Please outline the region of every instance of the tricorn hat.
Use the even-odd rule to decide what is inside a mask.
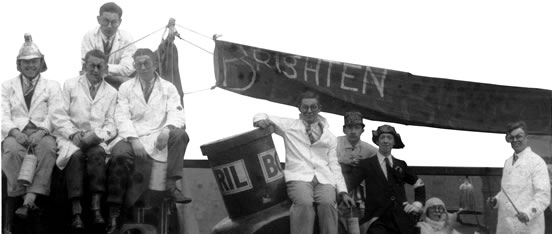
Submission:
[[[19,53],[17,57],[17,62],[19,62],[19,60],[28,60],[38,58],[42,58],[42,66],[40,72],[43,72],[47,70],[47,67],[44,59],[44,55],[41,52],[36,44],[32,41],[32,36],[28,33],[27,32],[24,36],[25,41],[21,48],[20,47]],[[18,71],[19,69],[19,64],[18,66]]]
[[[399,134],[395,131],[394,127],[393,127],[389,125],[381,125],[383,126],[379,126],[376,131],[372,131],[373,137],[372,136],[372,140],[377,146],[378,144],[378,139],[380,135],[384,133],[388,133],[394,136],[394,139],[395,143],[393,147],[394,148],[400,149],[405,147],[404,143],[403,143]]]
[[[344,126],[360,125],[363,127],[365,126],[363,122],[362,114],[359,112],[354,111],[352,112],[346,112],[344,116]]]

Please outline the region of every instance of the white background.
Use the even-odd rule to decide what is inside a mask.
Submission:
[[[123,21],[120,28],[129,31],[136,40],[165,26],[172,16],[177,24],[192,29],[210,37],[214,34],[223,34],[220,39],[253,46],[307,56],[403,71],[418,75],[514,86],[551,89],[550,68],[552,54],[551,7],[544,1],[299,1],[295,0],[263,1],[205,1],[184,1],[178,0],[136,1],[116,1],[123,9]],[[25,33],[30,33],[46,58],[49,70],[43,76],[61,82],[77,75],[80,68],[80,43],[85,32],[97,26],[96,18],[99,8],[106,1],[50,1],[28,0],[24,1],[2,1],[0,18],[2,34],[0,61],[1,82],[17,76],[16,57]],[[502,135],[427,128],[392,124],[402,136],[406,149],[392,151],[394,155],[407,161],[410,165],[431,166],[481,166],[500,167],[512,151]],[[191,140],[185,159],[205,159],[198,146],[253,129],[251,122],[253,114],[261,112],[294,118],[299,115],[296,108],[250,98],[217,88],[185,95],[185,106],[188,130]],[[184,92],[191,92],[208,88],[215,84],[212,55],[178,40],[181,73]],[[212,52],[215,44],[211,40],[177,27],[183,38],[193,42]],[[329,119],[334,134],[342,135],[343,116],[322,113]],[[161,40],[161,31],[137,43],[138,47],[156,48]],[[363,140],[371,142],[371,130],[384,123],[365,120],[366,128]],[[282,161],[284,153],[280,136],[273,135]]]

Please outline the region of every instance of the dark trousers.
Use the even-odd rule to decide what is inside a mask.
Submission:
[[[367,234],[418,234],[420,230],[415,227],[416,222],[415,221],[414,216],[404,213],[402,206],[395,202],[391,207],[386,210],[380,217],[380,218],[371,224],[369,229],[367,230]],[[396,220],[400,218],[402,220]]]
[[[108,191],[107,202],[114,204],[122,204],[125,196],[126,196],[125,204],[128,206],[132,205],[144,191],[148,190],[152,161],[149,159],[145,159],[135,157],[130,143],[123,141],[119,141],[113,148],[111,152],[113,156],[108,166]],[[177,180],[182,178],[183,160],[184,156],[189,140],[187,133],[182,129],[178,128],[170,131],[168,142],[167,175],[167,179],[173,179]]]
[[[87,181],[87,191],[93,193],[104,193],[106,190],[106,169],[107,167],[105,162],[106,154],[104,150],[101,146],[93,146],[83,151],[81,150],[76,151],[71,157],[64,171],[67,183],[67,190],[69,199],[82,197],[84,188],[85,181]]]

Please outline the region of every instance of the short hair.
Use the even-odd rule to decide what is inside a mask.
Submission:
[[[297,106],[300,106],[302,104],[302,100],[304,99],[308,99],[313,98],[317,100],[319,105],[320,105],[320,98],[318,93],[308,90],[303,92],[298,96],[297,101]]]
[[[134,61],[138,56],[149,56],[152,60],[152,61],[156,67],[157,66],[159,61],[159,57],[157,52],[153,52],[151,49],[145,48],[140,48],[136,50],[133,56]]]
[[[527,128],[528,128],[526,123],[523,121],[516,121],[518,122],[509,123],[506,128],[506,134],[508,134],[512,131],[518,128],[520,128],[526,133],[528,133]]]
[[[103,12],[110,12],[115,13],[119,15],[119,18],[122,18],[123,13],[122,8],[115,3],[113,2],[109,2],[102,5],[99,10],[99,15],[101,16]]]
[[[84,62],[85,64],[89,57],[95,57],[101,59],[102,59],[107,63],[108,61],[107,56],[101,50],[97,49],[94,49],[87,52],[84,59]]]

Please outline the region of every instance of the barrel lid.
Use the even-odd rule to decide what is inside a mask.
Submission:
[[[243,133],[235,135],[225,138],[209,143],[200,146],[201,152],[202,150],[203,155],[208,156],[208,155],[213,156],[220,152],[229,150],[229,149],[240,146],[261,138],[271,135],[274,131],[274,127],[271,126],[266,128],[259,128]]]

